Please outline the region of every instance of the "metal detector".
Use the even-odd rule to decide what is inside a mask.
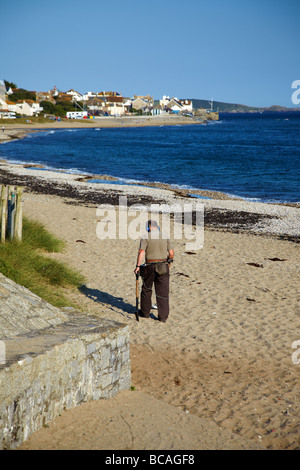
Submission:
[[[140,273],[138,271],[136,274],[136,308],[135,313],[136,319],[139,323],[139,311],[138,307],[139,303],[139,277]]]

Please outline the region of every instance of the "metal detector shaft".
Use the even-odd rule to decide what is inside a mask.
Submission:
[[[138,310],[139,298],[139,273],[140,272],[136,273],[136,308],[135,312],[136,320],[139,321],[139,314]]]

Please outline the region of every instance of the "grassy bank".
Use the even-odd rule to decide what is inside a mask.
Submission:
[[[48,258],[46,253],[59,252],[64,249],[64,242],[56,238],[45,229],[42,224],[23,218],[23,239],[21,244],[14,241],[8,241],[4,244],[0,245],[0,272],[17,283],[25,287],[51,304],[58,307],[69,306],[74,306],[71,301],[67,298],[65,292],[66,288],[77,288],[81,286],[84,281],[83,276],[64,264]]]
[[[5,124],[12,124],[16,125],[16,127],[21,124],[27,124],[29,128],[30,123],[35,124],[45,124],[54,123],[54,126],[56,121],[54,119],[44,118],[43,116],[39,116],[35,117],[33,116],[29,116],[27,117],[23,117],[15,119],[0,119],[0,124],[5,127]],[[62,121],[68,122],[69,121],[65,118],[61,118]],[[89,120],[84,120],[87,121]]]

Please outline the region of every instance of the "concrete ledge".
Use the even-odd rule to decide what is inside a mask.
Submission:
[[[131,374],[129,344],[129,328],[119,323],[75,313],[67,315],[68,320],[46,328],[28,331],[13,337],[4,339],[1,343],[5,348],[4,360],[0,364],[0,449],[9,449],[16,448],[33,433],[60,414],[65,409],[72,408],[83,402],[112,397],[120,391],[129,389],[131,384]]]

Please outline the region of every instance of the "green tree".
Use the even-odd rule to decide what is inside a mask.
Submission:
[[[36,101],[36,96],[35,92],[31,92],[21,88],[16,90],[9,96],[10,101],[15,102],[19,101],[20,100],[31,100]]]
[[[43,109],[43,113],[46,114],[56,114],[56,106],[55,104],[48,101],[42,101],[40,104]]]
[[[7,89],[9,88],[16,89],[17,87],[17,85],[12,82],[10,82],[6,80],[4,80],[5,85]]]
[[[57,116],[64,117],[66,116],[67,111],[77,111],[81,109],[72,103],[68,101],[60,100],[62,101],[57,101],[56,104],[52,103],[48,101],[42,101],[41,104],[42,105],[44,114],[53,114]]]

